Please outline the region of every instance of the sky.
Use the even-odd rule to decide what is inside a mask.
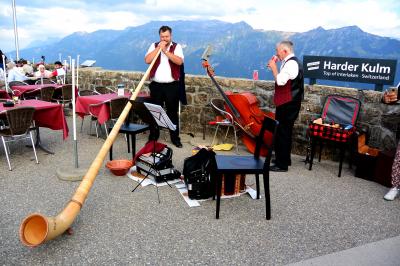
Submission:
[[[166,1],[154,0],[138,0],[124,1],[120,0],[80,1],[75,0],[59,1],[28,0],[24,1],[15,0],[16,7],[19,48],[23,49],[33,42],[50,40],[55,38],[60,39],[74,32],[80,31],[91,32],[101,29],[111,29],[120,30],[128,27],[141,25],[153,20],[195,20],[216,19],[228,22],[234,22],[245,21],[256,29],[296,32],[304,32],[321,26],[326,29],[331,29],[356,25],[366,32],[382,36],[400,39],[400,0],[363,1],[359,0],[286,0],[279,1],[265,0],[248,0],[244,1],[226,0],[170,0]],[[12,0],[0,0],[0,50],[7,51],[15,50]]]

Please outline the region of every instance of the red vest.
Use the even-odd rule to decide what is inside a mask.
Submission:
[[[285,85],[279,86],[275,81],[275,88],[274,103],[277,107],[278,106],[285,104],[292,101],[301,101],[303,97],[304,91],[304,83],[303,68],[299,61],[296,57],[293,57],[287,60],[293,60],[297,62],[299,66],[299,72],[295,79],[291,80],[289,79]]]
[[[174,63],[170,60],[168,60],[171,70],[171,74],[174,80],[178,81],[180,77],[180,66]],[[155,75],[157,69],[160,64],[161,58],[161,53],[156,60],[150,72],[150,78],[153,78]],[[173,54],[174,54],[174,51],[177,45],[177,43],[173,42],[169,49],[169,52]],[[156,44],[155,42],[155,46],[156,48],[159,43],[158,41]]]

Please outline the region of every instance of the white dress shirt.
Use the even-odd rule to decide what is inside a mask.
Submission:
[[[161,53],[161,59],[160,64],[158,67],[152,80],[156,82],[163,83],[170,83],[176,80],[173,79],[171,72],[171,69],[168,60],[169,60],[167,56],[162,52]],[[182,48],[180,44],[177,44],[173,53],[175,55],[179,57],[183,60],[184,58],[183,52]],[[147,52],[146,55],[153,51],[155,49],[155,45],[156,44],[152,43]],[[172,43],[171,43],[167,50],[169,51],[169,50],[172,45]]]
[[[8,82],[15,81],[22,81],[26,80],[26,76],[21,73],[16,67],[14,67],[8,71],[8,75],[7,80]]]
[[[282,86],[286,84],[289,79],[292,80],[296,78],[299,72],[299,67],[297,62],[293,60],[287,61],[295,55],[292,52],[290,55],[286,56],[282,62],[279,74],[277,75],[277,79],[276,81],[279,86]]]

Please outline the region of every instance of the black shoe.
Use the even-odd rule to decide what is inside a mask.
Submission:
[[[174,140],[176,141],[172,141],[172,145],[173,143],[176,147],[181,148],[183,147],[182,142],[181,144],[180,140]]]
[[[284,169],[279,167],[275,165],[271,165],[273,166],[270,166],[270,171],[277,172],[287,172],[288,170],[289,169]]]

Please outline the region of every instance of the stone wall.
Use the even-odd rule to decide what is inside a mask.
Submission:
[[[400,120],[400,105],[386,105],[381,102],[382,93],[368,90],[360,90],[349,88],[314,85],[305,85],[305,98],[302,104],[302,108],[294,129],[293,153],[304,154],[307,143],[306,131],[309,121],[320,115],[326,96],[332,94],[346,95],[360,99],[362,103],[357,127],[365,129],[369,135],[369,144],[380,149],[391,149],[397,146],[396,137]],[[186,75],[186,89],[188,102],[188,106],[182,106],[181,117],[181,132],[192,133],[196,135],[201,135],[206,123],[214,118],[214,114],[209,104],[210,100],[215,97],[222,98],[208,76]],[[80,89],[87,89],[96,85],[115,86],[120,83],[124,83],[129,88],[135,88],[143,76],[142,72],[109,71],[98,68],[85,68],[80,70]],[[216,77],[218,84],[225,90],[236,92],[250,92],[257,96],[260,102],[260,109],[267,111],[274,111],[274,106],[272,100],[274,83],[270,81],[255,81],[244,79]],[[332,147],[325,150],[324,157],[330,157]],[[141,90],[148,91],[148,81]],[[211,133],[212,128],[206,127],[208,133]]]

